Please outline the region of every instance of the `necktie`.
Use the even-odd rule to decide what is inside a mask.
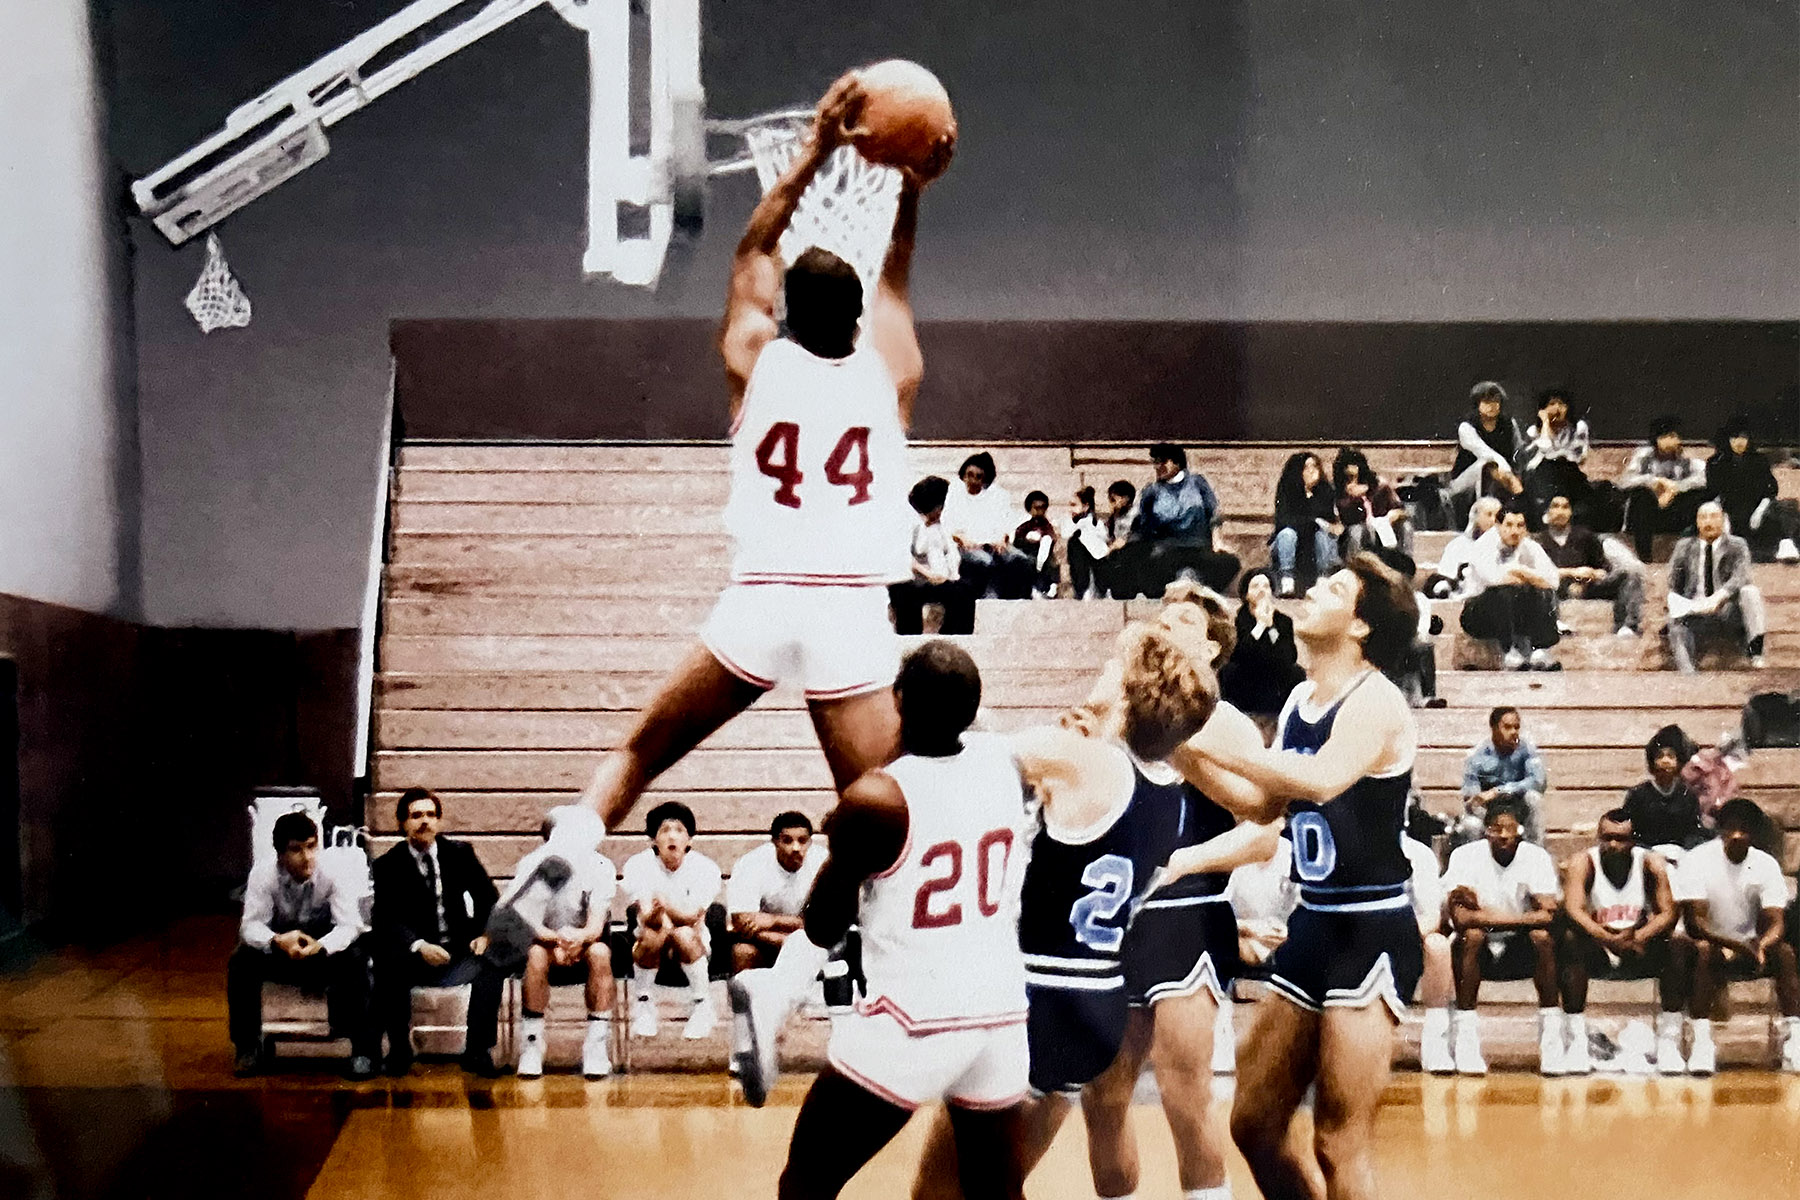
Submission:
[[[422,858],[426,881],[432,893],[436,925],[436,940],[441,943],[446,935],[442,900],[437,872],[433,855],[426,853]]]
[[[1704,553],[1704,589],[1703,596],[1710,596],[1714,593],[1715,587],[1714,560],[1714,550],[1711,542],[1706,542]]]

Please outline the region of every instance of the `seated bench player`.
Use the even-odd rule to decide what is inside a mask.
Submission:
[[[1536,985],[1540,1019],[1540,1061],[1543,1074],[1561,1074],[1564,1060],[1554,947],[1550,931],[1561,891],[1554,862],[1545,848],[1522,839],[1519,805],[1509,800],[1497,799],[1487,805],[1483,839],[1454,849],[1442,878],[1446,917],[1450,927],[1457,1002],[1451,1016],[1451,1043],[1458,1074],[1485,1075],[1487,1067],[1481,1051],[1476,1005],[1482,979],[1533,979]]]
[[[1800,986],[1794,946],[1783,938],[1786,883],[1776,859],[1751,844],[1767,821],[1759,807],[1745,797],[1735,797],[1721,805],[1714,819],[1719,836],[1686,853],[1674,877],[1674,898],[1682,905],[1688,933],[1695,945],[1695,963],[1690,1007],[1692,1040],[1687,1067],[1692,1074],[1711,1075],[1717,1067],[1710,1018],[1719,990],[1735,979],[1773,977],[1783,1032],[1781,1066],[1786,1071],[1800,1071]]]
[[[278,818],[271,833],[275,857],[252,869],[246,883],[238,944],[229,961],[227,983],[228,1027],[236,1052],[236,1071],[241,1077],[260,1070],[263,1054],[261,999],[264,982],[284,982],[327,995],[332,1029],[350,1038],[353,1052],[346,1071],[352,1079],[365,1079],[374,1075],[380,1032],[370,1017],[369,966],[357,900],[319,868],[319,836],[310,815],[293,811]]]
[[[533,1079],[543,1074],[546,1045],[545,1018],[552,987],[583,983],[588,1017],[581,1068],[588,1079],[610,1075],[611,1008],[614,989],[610,951],[605,938],[617,877],[611,862],[596,849],[606,831],[594,813],[581,805],[553,808],[540,829],[545,843],[518,862],[514,879],[496,906],[489,923],[489,944],[483,956],[486,986],[479,982],[471,999],[469,1045],[464,1066],[479,1074],[495,1031],[500,982],[508,975],[523,976],[518,1075]]]
[[[1691,973],[1692,943],[1676,929],[1679,914],[1673,899],[1670,869],[1664,857],[1637,844],[1631,814],[1616,808],[1600,817],[1596,846],[1569,859],[1564,869],[1563,915],[1557,947],[1562,1003],[1567,1039],[1565,1066],[1568,1074],[1586,1074],[1592,1070],[1584,1015],[1589,979],[1658,979],[1661,1008],[1657,1021],[1657,1070],[1664,1074],[1684,1074],[1687,1068],[1680,1049],[1682,1015]]]
[[[771,823],[769,842],[746,853],[733,867],[726,888],[726,904],[732,936],[732,972],[771,966],[788,934],[802,927],[802,912],[814,879],[826,856],[824,848],[814,842],[812,822],[804,813],[790,811],[779,814]]]
[[[676,801],[655,805],[646,818],[646,833],[653,845],[626,861],[621,875],[625,893],[638,910],[636,939],[633,950],[635,996],[631,1024],[633,1037],[656,1037],[660,1026],[653,994],[654,977],[665,959],[679,966],[689,982],[693,1006],[682,1035],[693,1041],[709,1036],[717,1023],[709,988],[710,935],[706,923],[707,909],[719,895],[723,876],[716,862],[691,848],[697,824],[690,808]]]

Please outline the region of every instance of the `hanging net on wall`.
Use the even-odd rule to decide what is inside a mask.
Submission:
[[[203,331],[209,333],[221,328],[243,327],[250,323],[252,312],[251,302],[230,270],[217,235],[208,233],[205,263],[198,279],[185,298],[185,305]]]

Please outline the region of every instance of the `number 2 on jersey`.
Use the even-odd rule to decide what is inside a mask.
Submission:
[[[777,480],[779,486],[772,497],[778,505],[797,509],[803,506],[797,489],[805,477],[798,464],[800,428],[795,422],[777,422],[770,427],[756,447],[755,458],[760,473]],[[874,480],[869,459],[869,427],[857,426],[845,430],[824,464],[825,478],[830,485],[853,489],[847,505],[857,505],[871,500],[870,487]],[[855,471],[845,471],[854,452],[857,464]]]
[[[1091,861],[1083,871],[1081,883],[1092,890],[1071,905],[1069,920],[1078,942],[1093,949],[1108,953],[1116,952],[1123,941],[1124,929],[1102,923],[1113,919],[1131,898],[1135,867],[1130,859],[1119,855],[1108,854]]]

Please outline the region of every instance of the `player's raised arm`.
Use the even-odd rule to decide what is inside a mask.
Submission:
[[[1174,851],[1158,875],[1155,888],[1160,888],[1188,875],[1224,873],[1246,865],[1267,861],[1275,855],[1284,823],[1278,818],[1270,822],[1242,821],[1231,829],[1204,842]]]
[[[1275,797],[1246,778],[1227,769],[1204,752],[1211,749],[1222,754],[1256,754],[1264,751],[1264,742],[1260,731],[1249,717],[1230,705],[1220,704],[1200,731],[1172,753],[1167,760],[1189,782],[1242,821],[1269,821],[1281,814],[1286,797]]]
[[[1414,740],[1404,696],[1378,676],[1355,688],[1345,701],[1331,736],[1315,755],[1263,749],[1190,746],[1194,753],[1261,789],[1269,798],[1263,807],[1263,819],[1269,819],[1280,801],[1299,799],[1324,802],[1340,795],[1365,776],[1384,773],[1412,756]]]
[[[735,253],[720,336],[720,346],[730,385],[733,417],[759,353],[777,335],[776,305],[782,284],[779,243],[804,193],[827,158],[845,141],[845,130],[862,102],[861,84],[854,72],[839,78],[821,99],[811,129],[790,166],[760,200],[748,222]]]

